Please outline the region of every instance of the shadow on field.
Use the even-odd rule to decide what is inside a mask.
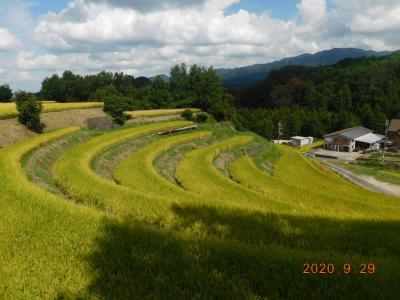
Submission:
[[[247,213],[225,209],[192,206],[188,207],[175,206],[171,208],[179,220],[174,229],[166,229],[159,226],[138,224],[130,222],[105,224],[105,234],[98,239],[97,250],[88,257],[94,278],[92,282],[82,294],[82,298],[95,295],[105,299],[244,299],[261,297],[272,298],[337,298],[394,298],[399,293],[400,269],[400,222],[361,222],[335,221],[328,219]],[[373,262],[378,266],[375,275],[302,275],[304,262],[333,262],[338,270],[345,263],[352,263],[357,271],[361,262]]]

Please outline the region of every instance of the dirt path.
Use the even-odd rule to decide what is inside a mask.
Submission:
[[[369,190],[388,195],[398,197],[400,197],[400,186],[380,181],[372,177],[363,175],[363,176],[355,174],[347,169],[337,166],[323,160],[319,160],[321,163],[351,182]]]

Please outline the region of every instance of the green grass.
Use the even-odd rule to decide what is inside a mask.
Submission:
[[[373,166],[367,166],[356,164],[343,163],[337,162],[333,162],[359,175],[364,175],[371,176],[377,179],[378,180],[389,183],[394,184],[400,185],[400,172],[396,170],[389,168]]]
[[[400,205],[397,199],[376,194],[354,186],[315,162],[286,147],[275,148],[254,136],[231,131],[218,123],[199,126],[201,131],[164,137],[142,144],[121,163],[114,174],[122,184],[103,178],[92,169],[95,157],[108,150],[118,152],[118,145],[153,134],[161,129],[179,127],[188,123],[180,121],[140,126],[102,133],[67,150],[63,156],[40,156],[48,163],[36,166],[47,173],[52,161],[57,160],[53,170],[55,179],[73,201],[68,201],[34,185],[28,178],[22,167],[24,156],[35,157],[39,151],[79,132],[77,127],[44,134],[0,150],[0,254],[0,298],[9,299],[302,299],[358,299],[362,298],[396,299],[400,292]],[[164,152],[169,153],[190,143],[209,135],[208,131],[213,134],[201,148],[183,151],[184,158],[178,162],[176,176],[182,187],[166,181],[153,165]],[[337,271],[342,271],[344,263],[351,263],[354,271],[359,271],[360,263],[375,263],[376,271],[374,275],[350,274],[303,275],[303,265],[307,263],[334,263]],[[229,178],[216,169],[213,163],[220,153],[236,151],[244,146],[258,151],[248,153],[250,157],[240,156],[227,166]],[[262,146],[248,147],[253,143]]]
[[[43,112],[55,112],[73,110],[80,109],[99,108],[103,107],[103,102],[87,102],[65,103],[58,103],[51,101],[43,101]],[[18,113],[15,103],[0,103],[0,119],[4,119],[17,117]]]

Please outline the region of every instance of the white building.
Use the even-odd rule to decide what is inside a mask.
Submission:
[[[293,147],[299,148],[306,145],[312,145],[313,141],[313,137],[293,136],[295,137],[291,137],[291,138],[290,142]]]

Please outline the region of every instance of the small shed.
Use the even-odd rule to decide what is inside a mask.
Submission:
[[[306,145],[311,145],[313,142],[313,137],[312,137],[294,136],[293,138],[292,136],[290,142],[293,147],[299,148]]]

